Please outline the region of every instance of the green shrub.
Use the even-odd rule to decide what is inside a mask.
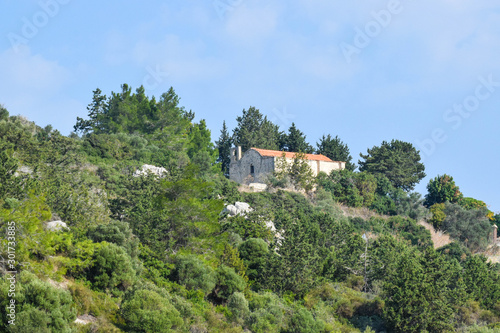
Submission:
[[[429,221],[436,229],[441,229],[443,222],[446,218],[446,214],[444,213],[445,205],[444,203],[435,203],[437,204],[433,204],[430,208],[430,211],[432,215]]]
[[[213,294],[216,300],[222,301],[226,301],[233,293],[237,292],[241,292],[245,289],[246,285],[244,278],[237,274],[233,269],[223,265],[218,268],[216,272],[217,276],[217,281],[214,289]]]
[[[90,227],[87,234],[89,238],[98,243],[103,242],[113,243],[126,249],[127,253],[133,258],[137,257],[138,253],[138,247],[139,241],[133,234],[127,222],[117,221],[113,221],[108,224],[103,224],[95,225]]]
[[[463,196],[458,187],[451,176],[444,174],[443,176],[439,175],[433,179],[430,180],[427,186],[428,193],[425,197],[425,205],[429,207],[437,203],[444,203],[446,202],[455,203],[461,200]]]
[[[283,302],[277,295],[270,292],[263,292],[265,293],[253,294],[248,306],[252,312],[248,316],[246,320],[246,326],[253,332],[265,333],[270,332],[278,332],[285,326],[285,311],[287,310],[287,306]]]
[[[179,256],[175,261],[175,267],[172,273],[173,280],[189,289],[201,289],[205,294],[209,294],[214,289],[216,282],[216,275],[213,269],[209,266],[204,264],[202,260],[193,255],[188,255],[184,256]]]
[[[266,263],[266,258],[269,251],[267,243],[263,239],[259,238],[249,238],[241,244],[238,248],[240,255],[240,257],[244,262],[247,267],[246,275],[252,280],[258,280],[259,277]]]
[[[227,305],[228,309],[230,310],[232,314],[235,319],[244,319],[249,313],[249,307],[248,302],[245,297],[243,293],[239,292],[235,292],[228,298]]]
[[[445,255],[451,259],[453,258],[457,260],[459,262],[464,262],[467,258],[471,256],[471,254],[470,250],[463,245],[458,242],[453,242],[437,249],[437,252],[439,252]]]
[[[300,308],[293,313],[288,324],[288,328],[285,332],[294,333],[312,333],[321,332],[324,325],[320,322],[315,320],[311,313],[304,308]]]
[[[446,203],[444,212],[446,216],[442,225],[442,229],[450,234],[450,236],[461,241],[470,249],[474,251],[485,249],[489,242],[489,236],[492,230],[491,226],[486,216],[486,210],[485,208],[478,210],[466,210],[457,204]]]
[[[0,316],[1,326],[9,332],[18,332],[22,333],[27,332],[72,332],[71,327],[72,322],[76,319],[76,310],[70,293],[66,291],[52,287],[49,283],[41,281],[34,274],[24,271],[17,276],[15,298],[15,325],[9,325],[8,321],[12,319],[7,316],[8,311],[6,307],[10,299],[8,292],[10,283],[5,277],[0,280],[0,305],[2,309]]]
[[[132,261],[130,257],[127,253],[124,248],[112,243],[103,242],[100,248],[94,253],[92,265],[87,273],[87,278],[92,284],[94,288],[106,291],[110,291],[117,295],[131,286],[136,278],[136,272],[133,267]]]
[[[96,317],[105,317],[108,319],[113,320],[118,310],[118,306],[112,301],[110,296],[102,292],[92,290],[78,282],[74,282],[67,286],[73,298],[78,315],[86,314],[90,314]]]
[[[183,325],[183,321],[179,313],[172,304],[169,299],[152,290],[137,290],[123,301],[121,308],[122,314],[126,322],[128,328],[136,332],[176,332]]]

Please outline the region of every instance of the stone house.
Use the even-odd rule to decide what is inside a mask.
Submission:
[[[231,149],[231,158],[229,170],[230,179],[241,184],[258,183],[265,183],[268,176],[277,170],[278,163],[278,159],[282,157],[284,152],[287,163],[292,163],[296,153],[255,148],[251,148],[242,156],[241,146]],[[311,169],[315,177],[320,172],[324,172],[328,174],[334,170],[341,170],[345,169],[345,162],[338,161],[334,161],[323,155],[309,154],[305,154],[305,158]]]

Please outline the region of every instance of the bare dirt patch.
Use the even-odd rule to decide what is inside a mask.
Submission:
[[[419,221],[418,224],[421,225],[431,232],[431,238],[435,249],[439,248],[453,242],[453,241],[449,235],[444,233],[441,231],[436,231],[432,225],[424,221]]]

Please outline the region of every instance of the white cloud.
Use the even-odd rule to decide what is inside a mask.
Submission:
[[[56,62],[44,59],[41,55],[33,55],[27,46],[19,47],[19,52],[16,52],[11,48],[0,54],[0,73],[2,73],[2,79],[0,83],[3,92],[9,92],[22,91],[36,93],[42,93],[59,90],[64,84],[68,82],[70,75],[68,71]]]

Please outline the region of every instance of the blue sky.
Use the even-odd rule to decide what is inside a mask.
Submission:
[[[428,175],[417,187],[418,192],[425,194],[428,181],[439,174],[450,174],[465,195],[485,201],[493,211],[500,212],[500,141],[498,133],[500,97],[500,3],[496,1],[435,0],[431,1],[394,0],[350,1],[304,0],[273,1],[248,0],[106,1],[49,0],[27,1],[0,0],[2,5],[0,47],[0,101],[13,115],[22,114],[42,126],[51,124],[65,135],[71,131],[77,116],[84,117],[94,89],[98,87],[107,94],[120,90],[120,84],[127,83],[134,88],[144,84],[148,94],[158,96],[173,86],[185,107],[194,111],[197,119],[205,118],[216,140],[224,119],[232,129],[242,110],[254,105],[284,130],[294,121],[313,145],[323,134],[338,135],[349,147],[356,162],[360,153],[384,140],[399,139],[413,143],[421,151]]]

